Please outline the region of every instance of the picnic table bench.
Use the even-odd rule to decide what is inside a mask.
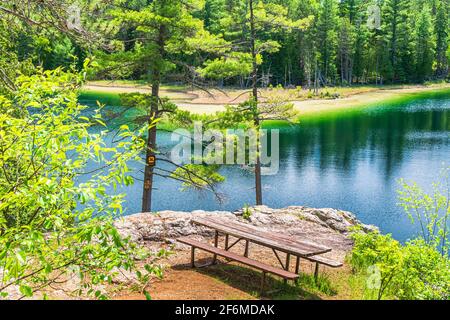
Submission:
[[[225,219],[218,217],[209,217],[205,218],[196,218],[192,220],[193,223],[199,225],[215,230],[214,246],[207,244],[185,237],[178,239],[178,242],[191,246],[191,266],[195,268],[195,250],[198,249],[213,254],[213,259],[211,265],[216,263],[218,255],[231,261],[235,261],[262,271],[261,291],[264,292],[264,286],[267,272],[282,277],[285,282],[298,278],[300,263],[300,259],[303,258],[316,263],[315,274],[317,280],[319,269],[319,264],[323,264],[334,268],[342,266],[342,264],[320,255],[331,251],[331,249],[312,242],[298,240],[286,235],[269,231],[262,230],[254,226]],[[250,242],[252,243],[270,248],[273,252],[281,265],[282,269],[248,258]],[[245,248],[243,256],[229,251],[233,247],[241,241],[245,241]],[[224,250],[218,247],[219,234],[225,235],[225,241]],[[296,258],[295,272],[289,271],[291,255]],[[278,252],[282,252],[286,255],[284,264]],[[234,242],[230,244],[230,237],[237,238]]]

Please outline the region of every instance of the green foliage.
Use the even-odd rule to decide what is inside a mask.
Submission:
[[[442,256],[438,250],[428,244],[422,239],[418,239],[407,243],[404,249],[403,278],[397,281],[398,295],[401,299],[427,299],[450,300],[450,261],[447,256]]]
[[[194,188],[199,190],[206,189],[209,187],[212,188],[218,183],[222,182],[226,179],[216,171],[221,167],[217,165],[208,165],[208,166],[192,164],[190,164],[179,167],[171,173],[171,177],[177,180],[181,180],[184,189]]]
[[[317,28],[317,45],[319,56],[319,60],[321,63],[321,69],[326,80],[329,79],[334,80],[337,71],[334,58],[336,54],[337,40],[337,28],[338,24],[337,17],[337,1],[333,0],[323,0],[321,4],[318,15]]]
[[[408,184],[401,180],[402,188],[399,192],[399,198],[404,209],[413,223],[418,222],[421,228],[421,236],[416,239],[409,241],[403,246],[389,235],[381,235],[377,233],[366,234],[358,232],[353,232],[352,237],[355,243],[349,261],[356,272],[361,273],[368,271],[369,275],[368,280],[369,288],[375,292],[378,300],[385,296],[401,299],[419,299],[448,300],[450,296],[450,268],[448,232],[450,211],[448,198],[449,192],[449,167],[443,169],[442,181],[433,184],[433,194],[427,194],[415,184]]]
[[[432,184],[432,193],[427,193],[415,183],[409,184],[403,180],[399,180],[402,188],[399,192],[399,199],[402,206],[413,224],[416,223],[420,226],[421,236],[426,243],[433,247],[440,248],[442,255],[448,254],[450,247],[449,231],[450,213],[450,206],[449,202],[450,184],[449,179],[450,167],[447,167],[442,170],[440,181]]]
[[[384,48],[385,70],[384,68],[385,77],[392,82],[406,82],[411,80],[412,71],[411,67],[412,53],[412,46],[413,42],[411,38],[412,21],[411,4],[409,0],[386,0],[383,5],[383,30],[386,43]]]
[[[432,34],[432,24],[430,11],[426,5],[419,15],[416,28],[415,37],[415,51],[414,49],[415,56],[416,74],[418,78],[415,80],[422,82],[427,78],[431,77],[432,73],[433,60],[434,56],[434,52]]]
[[[194,76],[196,67],[202,77],[223,80],[228,84],[244,86],[248,84],[245,77],[252,71],[247,59],[235,55],[250,51],[249,39],[250,29],[249,0],[125,1],[121,0],[107,1],[79,0],[83,32],[77,33],[66,29],[65,22],[69,13],[67,9],[74,1],[62,0],[57,2],[32,0],[29,5],[13,0],[3,0],[4,7],[10,11],[0,10],[1,21],[0,34],[10,33],[7,52],[15,54],[19,62],[30,61],[47,69],[63,66],[67,67],[75,61],[79,69],[88,52],[94,52],[99,59],[101,68],[90,76],[103,79],[151,79],[155,68],[179,81],[181,73],[189,73],[189,77]],[[360,83],[422,82],[433,79],[446,79],[449,74],[449,0],[392,0],[378,1],[344,0],[253,0],[259,68],[271,84],[314,86]],[[376,4],[380,6],[382,29],[368,27],[369,8]],[[27,23],[26,18],[41,22],[44,27]],[[55,25],[45,25],[53,19],[59,22]],[[157,43],[164,42],[162,52]],[[20,19],[24,12],[28,13]]]
[[[30,297],[56,283],[64,282],[73,277],[80,281],[75,293],[91,295],[101,300],[107,297],[100,285],[111,283],[119,269],[131,271],[135,269],[135,258],[143,254],[131,241],[120,236],[113,222],[122,212],[122,195],[108,195],[105,190],[111,186],[128,185],[133,183],[127,164],[131,160],[139,160],[144,143],[139,136],[123,127],[119,134],[122,139],[115,147],[107,147],[104,141],[106,130],[92,135],[88,129],[94,125],[104,125],[98,110],[90,117],[84,115],[86,107],[77,104],[77,92],[81,78],[78,74],[65,73],[58,69],[54,71],[38,71],[36,75],[19,77],[16,82],[17,90],[10,96],[0,95],[0,264],[2,268],[0,275],[0,293],[6,298],[13,288],[18,288],[23,297]],[[86,172],[88,162],[98,164],[100,170]],[[161,275],[159,267],[149,266],[149,274]],[[79,180],[84,174],[89,174],[89,179]]]
[[[204,77],[216,79],[225,79],[240,76],[246,76],[253,72],[253,63],[260,66],[263,62],[263,55],[277,53],[280,49],[282,44],[274,37],[282,32],[290,32],[295,29],[302,30],[306,29],[309,25],[312,18],[311,16],[296,20],[291,19],[288,15],[288,7],[276,3],[263,1],[246,0],[238,4],[231,4],[227,12],[223,13],[223,17],[220,21],[222,30],[225,30],[224,39],[229,41],[232,46],[227,50],[221,52],[223,56],[215,59],[206,61],[203,67],[198,70],[200,74]],[[255,46],[255,58],[251,54],[251,49],[253,42]],[[252,18],[249,11],[250,1],[254,9]]]
[[[436,35],[436,74],[439,79],[448,75],[448,70],[450,58],[450,52],[448,52],[449,46],[449,37],[450,33],[449,28],[449,14],[448,10],[449,2],[448,0],[439,0],[437,4],[437,10],[435,22],[434,26],[434,30]]]
[[[419,299],[448,300],[450,296],[450,261],[447,256],[442,256],[438,250],[421,239],[410,241],[404,247],[389,235],[381,235],[377,233],[366,234],[357,232],[351,235],[355,243],[349,261],[356,273],[367,274],[366,284],[368,291],[374,292],[377,299],[381,299],[384,297],[402,299]]]
[[[122,1],[118,0],[105,8],[105,14],[103,18],[107,21],[111,15],[116,26],[115,49],[112,53],[99,51],[97,55],[100,57],[102,67],[97,74],[98,77],[121,78],[140,77],[151,82],[158,81],[160,76],[185,66],[183,59],[202,51],[208,51],[220,52],[221,48],[226,51],[225,41],[221,37],[213,35],[203,28],[203,22],[193,15],[203,8],[203,1],[194,0],[182,1],[173,1],[157,0],[149,3],[141,2],[129,3],[123,6]],[[182,51],[183,58],[178,57]],[[124,30],[128,30],[126,34],[122,34]]]
[[[232,53],[227,56],[219,58],[205,62],[204,67],[198,70],[203,77],[207,77],[215,79],[227,78],[231,78],[237,76],[245,76],[251,73],[252,69],[252,64],[251,55],[248,53]]]
[[[402,262],[401,247],[400,243],[392,239],[390,235],[380,235],[376,233],[365,234],[357,232],[351,235],[355,243],[351,254],[350,263],[355,271],[361,272],[370,267],[376,267],[380,274],[379,279],[371,279],[377,283],[372,284],[371,288],[377,290],[377,296],[379,300],[386,294],[393,294],[392,283],[393,279],[401,273]]]
[[[250,220],[252,213],[252,212],[248,204],[246,204],[243,209],[242,217],[247,220]]]

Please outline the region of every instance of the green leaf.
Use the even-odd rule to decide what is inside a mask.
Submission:
[[[144,289],[144,293],[146,300],[152,300],[152,298],[150,294],[145,290]]]

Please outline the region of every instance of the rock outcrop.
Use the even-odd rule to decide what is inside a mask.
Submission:
[[[116,226],[123,236],[130,236],[132,240],[139,242],[164,242],[172,243],[177,237],[195,235],[205,237],[209,237],[213,235],[210,229],[191,224],[191,220],[196,217],[219,216],[226,219],[248,223],[268,230],[280,232],[304,239],[323,244],[344,251],[348,251],[351,244],[347,236],[351,227],[360,226],[364,232],[376,230],[376,227],[362,224],[352,213],[329,208],[317,209],[300,206],[293,206],[281,209],[272,209],[266,206],[255,206],[247,209],[250,213],[246,220],[243,216],[244,210],[234,212],[222,211],[200,211],[186,212],[164,211],[152,214],[148,213],[140,213],[124,217],[116,222]]]

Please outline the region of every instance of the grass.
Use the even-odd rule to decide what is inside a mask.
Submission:
[[[332,284],[328,276],[324,274],[320,274],[316,280],[313,275],[301,273],[299,278],[297,281],[297,286],[304,287],[316,292],[323,293],[329,296],[333,296],[337,294],[337,291]]]

